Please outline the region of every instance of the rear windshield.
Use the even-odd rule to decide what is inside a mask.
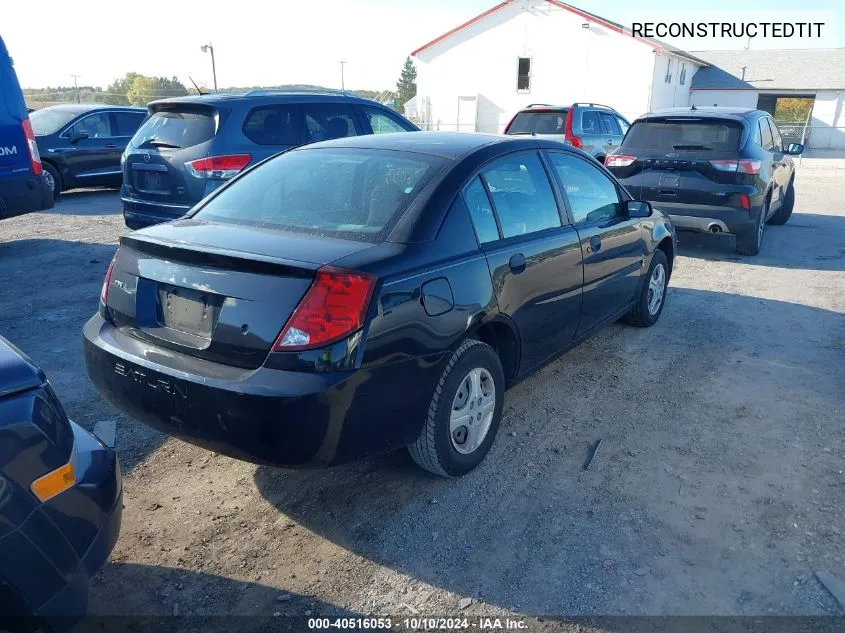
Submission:
[[[185,148],[194,146],[209,140],[216,135],[216,121],[214,116],[209,113],[203,113],[191,111],[160,111],[153,114],[142,124],[133,137],[130,143],[134,148]]]
[[[63,127],[80,113],[77,111],[70,111],[61,109],[47,108],[43,108],[30,113],[29,116],[35,137],[53,134]]]
[[[622,147],[665,152],[688,150],[693,151],[738,151],[742,129],[740,125],[725,121],[705,121],[701,119],[685,121],[670,120],[662,121],[638,121],[633,124],[624,139]]]
[[[445,163],[444,159],[426,155],[380,150],[327,148],[293,151],[276,157],[250,171],[208,201],[193,217],[201,219],[371,242],[375,242],[384,236],[425,185]]]
[[[521,112],[517,114],[508,129],[508,134],[564,134],[565,122],[567,110],[556,112]]]

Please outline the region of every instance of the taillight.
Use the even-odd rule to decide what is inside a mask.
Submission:
[[[580,137],[574,135],[573,128],[573,116],[574,108],[570,108],[567,112],[567,115],[565,121],[564,138],[564,142],[578,148],[582,148],[582,143]]]
[[[22,121],[22,129],[28,148],[32,171],[36,175],[40,175],[44,172],[37,145],[29,118],[28,117]]]
[[[109,265],[106,273],[101,291],[100,301],[103,306],[107,305],[110,284],[114,265],[120,251],[120,247],[119,246]]]
[[[606,167],[625,167],[631,165],[636,160],[635,156],[616,154],[610,154],[605,157],[604,163]]]
[[[320,347],[340,340],[362,327],[375,283],[375,278],[367,274],[328,267],[323,267],[317,270],[316,278],[281,332],[273,346],[273,351],[292,351]]]
[[[709,160],[710,164],[719,171],[741,173],[753,175],[759,173],[762,164],[760,160],[742,159],[737,160],[725,159],[719,160]]]
[[[212,179],[230,179],[236,175],[247,166],[251,159],[251,154],[238,154],[234,155],[228,155],[208,157],[184,163],[194,177]]]

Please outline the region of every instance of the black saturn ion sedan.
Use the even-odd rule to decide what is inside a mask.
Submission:
[[[89,375],[104,398],[130,416],[193,443],[248,461],[288,467],[331,464],[407,446],[418,465],[441,476],[460,476],[479,464],[490,449],[501,421],[505,388],[622,316],[636,326],[652,326],[661,315],[675,251],[673,230],[667,218],[647,203],[633,200],[608,171],[584,152],[551,140],[452,133],[400,133],[346,138],[309,145],[263,161],[204,200],[184,218],[125,235],[104,281],[99,311],[84,327],[85,359]]]

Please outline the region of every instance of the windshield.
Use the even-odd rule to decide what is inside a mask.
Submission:
[[[722,120],[698,120],[686,121],[669,120],[661,121],[645,121],[635,122],[629,130],[622,143],[622,147],[665,152],[682,150],[699,151],[738,151],[742,129],[740,125]]]
[[[233,223],[371,242],[376,242],[384,235],[445,161],[439,157],[381,150],[327,148],[295,151],[280,155],[248,172],[206,203],[194,217],[207,220]]]
[[[508,134],[564,134],[565,122],[567,111],[563,110],[558,112],[522,112],[518,113],[508,128]]]
[[[211,113],[178,111],[160,111],[151,115],[136,132],[131,141],[131,145],[136,148],[153,148],[157,147],[180,148],[185,148],[194,146],[209,140],[216,135],[216,123],[215,118]]]
[[[48,108],[44,108],[30,112],[29,116],[35,137],[53,134],[63,127],[79,114],[78,112],[61,109]]]

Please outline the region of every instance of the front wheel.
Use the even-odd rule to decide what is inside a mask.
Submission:
[[[431,400],[425,423],[418,438],[409,447],[409,452],[416,463],[424,469],[441,476],[458,477],[470,472],[483,461],[493,444],[502,416],[504,397],[504,374],[498,355],[491,347],[476,339],[468,339],[452,354],[444,369]]]
[[[625,317],[625,321],[632,325],[639,327],[649,327],[655,324],[659,318],[665,303],[665,299],[669,276],[668,271],[668,261],[663,251],[658,249],[653,253],[651,263],[639,297],[635,305]]]

